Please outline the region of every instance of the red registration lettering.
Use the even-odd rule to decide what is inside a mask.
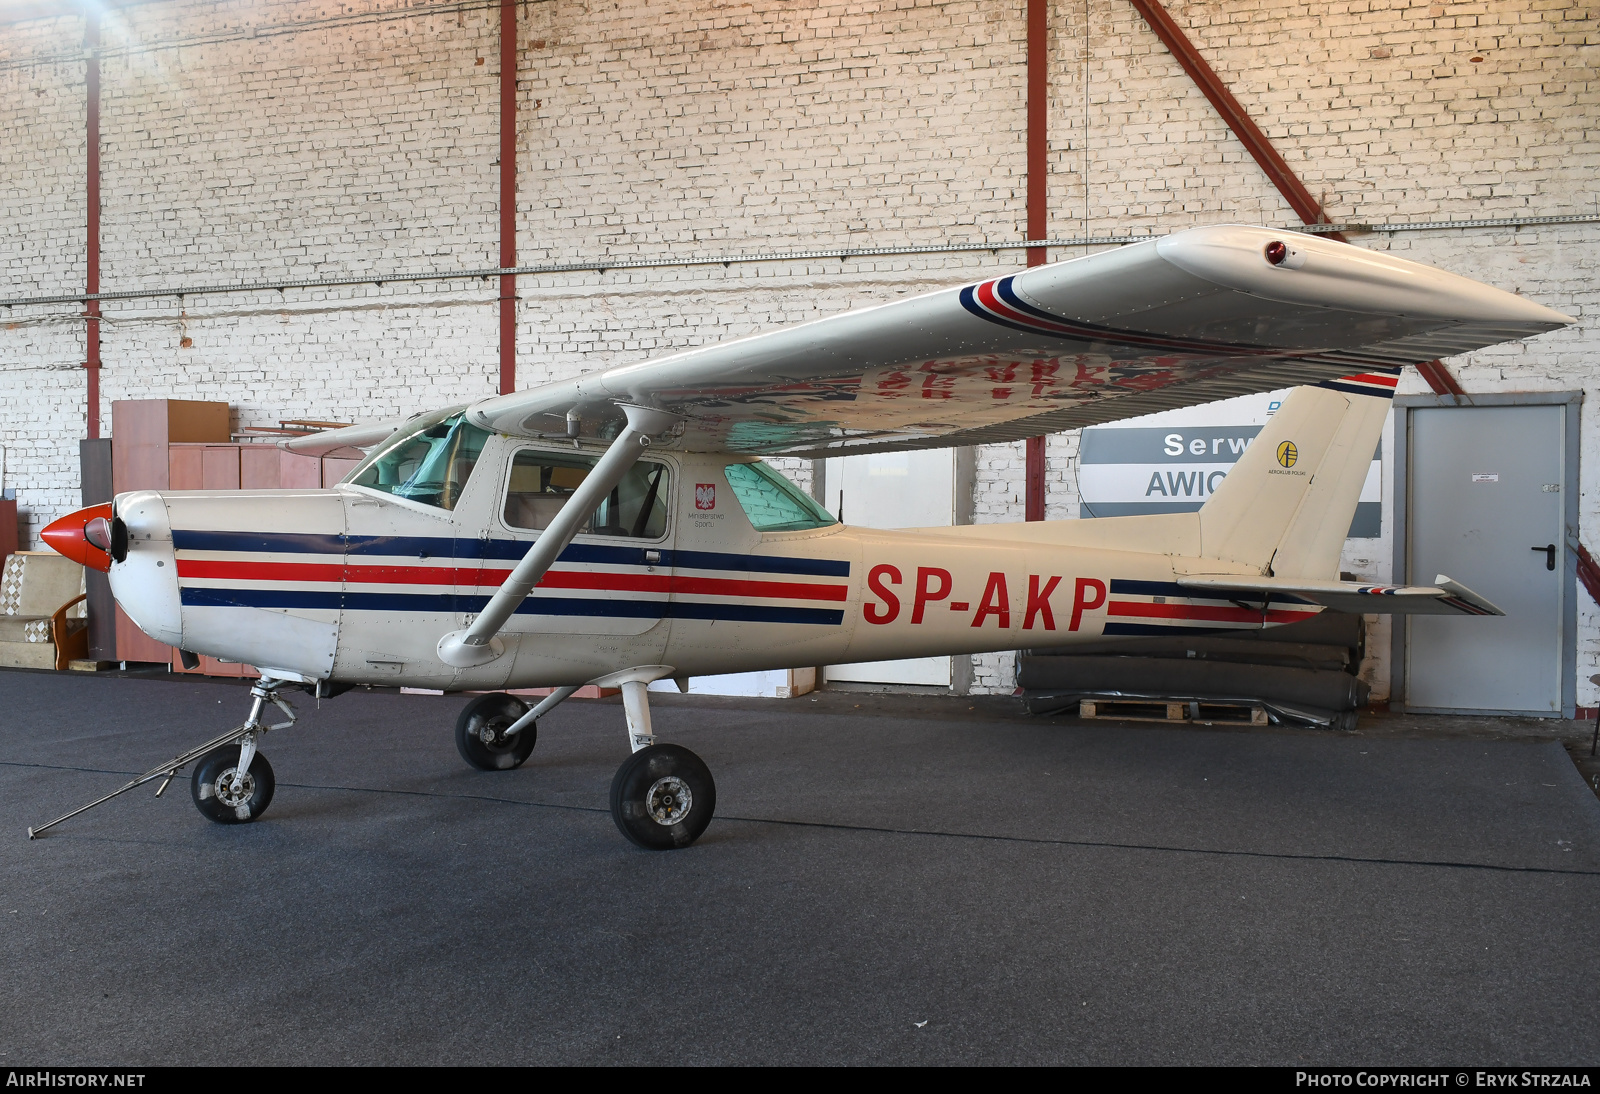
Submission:
[[[1010,623],[1009,597],[1005,575],[1000,572],[991,572],[986,585],[980,606],[971,625],[975,627],[981,626],[984,619],[990,615],[996,615],[1000,629],[1009,629]]]
[[[917,584],[911,623],[918,624],[923,622],[925,608],[928,603],[941,600],[949,595],[952,585],[951,575],[948,571],[940,568],[919,567],[917,573]],[[933,586],[937,581],[937,589]]]
[[[1074,632],[1079,629],[1083,613],[1097,609],[1105,605],[1106,587],[1103,581],[1087,578],[1078,578],[1075,582],[1074,601],[1069,630]]]
[[[1041,617],[1044,629],[1053,631],[1055,627],[1052,610],[1049,599],[1061,580],[1060,576],[1051,576],[1041,588],[1039,575],[1030,575],[1024,629],[1033,629],[1035,617]]]
[[[882,607],[875,603],[866,603],[863,607],[863,615],[867,622],[875,624],[887,624],[897,618],[901,606],[897,595],[886,587],[885,583],[899,585],[902,579],[900,571],[892,565],[880,564],[870,570],[867,581],[869,590],[883,601]]]

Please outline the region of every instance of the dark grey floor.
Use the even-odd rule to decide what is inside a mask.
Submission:
[[[245,690],[223,683],[95,678],[2,671],[0,684],[0,1065],[215,1063],[923,1062],[1577,1064],[1600,1060],[1594,985],[1600,977],[1600,807],[1557,744],[1093,726],[1011,717],[1003,703],[843,696],[765,702],[661,696],[657,732],[700,752],[718,779],[719,818],[695,848],[652,855],[623,842],[605,809],[607,787],[626,745],[616,702],[571,702],[543,722],[535,758],[515,773],[473,773],[456,756],[449,730],[462,699],[358,692],[303,709],[301,725],[265,741],[280,784],[270,812],[257,824],[224,828],[201,819],[181,782],[159,801],[144,787],[29,844],[25,831],[241,719]]]

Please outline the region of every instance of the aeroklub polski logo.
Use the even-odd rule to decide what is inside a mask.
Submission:
[[[1276,450],[1276,459],[1283,468],[1289,468],[1294,465],[1298,457],[1298,448],[1292,441],[1286,440],[1279,444]]]

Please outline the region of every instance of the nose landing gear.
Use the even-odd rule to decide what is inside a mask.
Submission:
[[[161,796],[181,768],[199,760],[191,785],[191,793],[197,809],[208,818],[219,823],[240,824],[258,818],[270,803],[275,785],[272,769],[256,747],[261,733],[292,726],[296,720],[292,706],[277,692],[291,682],[264,676],[251,687],[252,707],[247,720],[237,727],[142,774],[119,789],[37,828],[27,829],[30,840],[62,822],[154,779],[164,778],[155,795]],[[268,701],[286,714],[288,720],[267,726],[260,718]],[[236,754],[229,746],[236,742],[240,745]]]
[[[205,756],[199,761],[191,781],[191,792],[195,805],[204,816],[213,821],[226,824],[246,823],[259,817],[270,804],[275,788],[274,772],[264,756],[256,751],[248,761],[234,754],[231,748],[223,747]]]

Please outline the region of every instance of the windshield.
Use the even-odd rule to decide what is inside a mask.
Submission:
[[[490,434],[466,422],[462,412],[454,408],[423,416],[408,424],[370,455],[344,481],[445,510],[453,510]]]

